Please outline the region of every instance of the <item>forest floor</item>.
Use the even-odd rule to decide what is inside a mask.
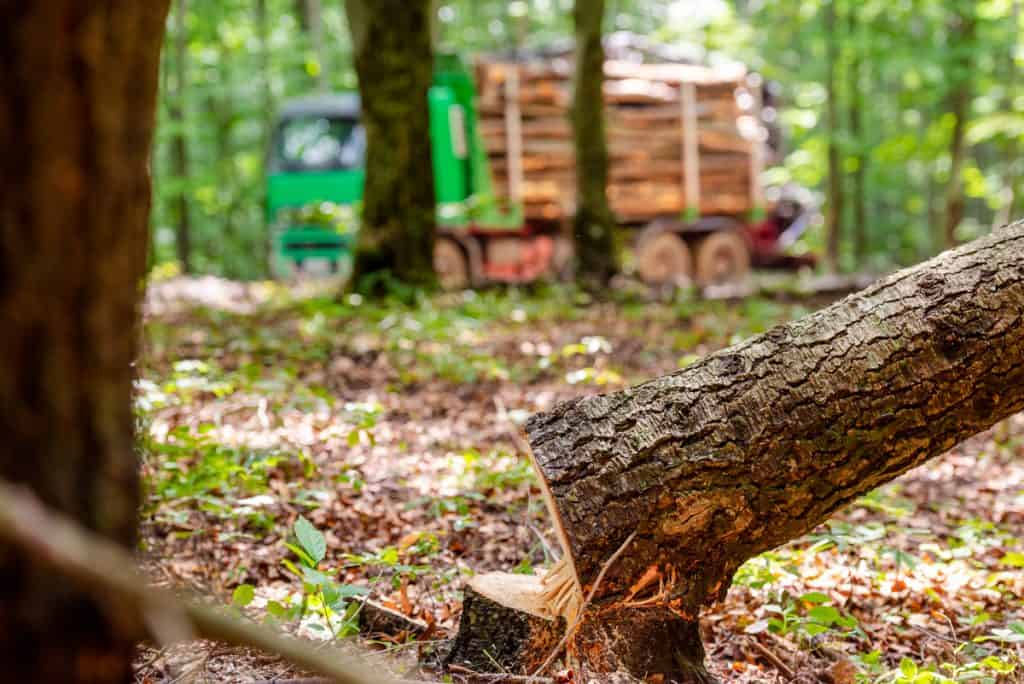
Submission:
[[[497,291],[440,296],[408,305],[371,306],[354,296],[340,303],[313,288],[306,292],[208,279],[157,283],[150,288],[137,396],[145,494],[140,562],[154,583],[199,593],[208,601],[377,662],[404,677],[431,678],[414,670],[418,654],[438,648],[457,626],[463,581],[474,572],[502,569],[529,572],[550,563],[557,547],[518,427],[527,416],[578,394],[607,391],[675,370],[702,355],[809,311],[814,304],[748,299],[736,303],[706,302],[684,294],[663,302],[622,294],[601,304],[569,290]],[[703,620],[710,666],[723,682],[1024,682],[1024,416],[1018,416],[854,503],[815,532],[743,565],[726,600],[706,610]],[[260,654],[196,643],[167,649],[144,648],[138,659],[138,682],[241,682],[297,676],[287,664]],[[359,632],[364,595],[426,625],[419,639]]]

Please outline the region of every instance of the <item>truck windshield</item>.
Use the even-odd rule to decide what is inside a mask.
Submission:
[[[278,170],[289,171],[316,171],[353,169],[362,167],[365,155],[365,131],[356,119],[332,118],[320,116],[305,116],[286,120],[279,128],[275,154]]]

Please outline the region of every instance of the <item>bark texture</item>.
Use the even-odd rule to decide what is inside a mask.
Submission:
[[[0,478],[30,486],[44,503],[75,518],[86,527],[128,547],[135,541],[137,501],[136,459],[133,451],[130,364],[136,352],[136,301],[146,256],[150,191],[148,163],[155,108],[159,57],[168,0],[48,0],[0,3],[0,225],[0,434],[5,435]],[[116,606],[102,605],[6,545],[0,548],[0,652],[6,682],[130,682],[134,635]]]
[[[542,581],[555,584],[546,605],[574,626],[567,650],[583,672],[626,671],[638,678],[657,671],[678,682],[708,682],[697,627],[699,608],[723,596],[737,567],[749,558],[807,532],[855,498],[1024,408],[1024,221],[889,277],[826,309],[709,356],[678,372],[617,393],[575,399],[529,419],[525,428],[567,556]],[[578,599],[570,602],[554,577],[568,577]],[[579,598],[594,592],[589,606]]]
[[[1024,407],[1024,221],[890,277],[830,307],[710,356],[679,372],[617,393],[578,399],[532,418],[526,425],[536,463],[549,488],[578,578],[584,587],[593,581],[603,562],[634,529],[640,531],[630,550],[607,576],[598,595],[620,595],[654,565],[671,582],[678,609],[694,617],[701,604],[724,593],[731,572],[746,559],[808,531],[853,498],[940,453]]]
[[[578,263],[578,276],[585,285],[604,285],[618,270],[614,233],[614,221],[607,198],[608,154],[605,130],[603,89],[604,73],[604,52],[602,42],[602,26],[605,9],[605,0],[576,0],[573,11],[576,42],[576,74],[571,118],[574,140],[577,208],[573,221],[573,231]]]
[[[356,69],[362,101],[362,120],[366,128],[368,142],[361,228],[356,247],[352,282],[355,287],[372,294],[383,289],[388,276],[413,285],[432,286],[436,283],[432,262],[435,231],[435,199],[429,133],[427,94],[432,81],[431,0],[346,0],[346,10],[352,35]]]

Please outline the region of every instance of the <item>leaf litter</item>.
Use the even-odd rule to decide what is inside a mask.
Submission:
[[[808,312],[816,302],[704,302],[685,293],[661,301],[620,292],[604,303],[564,287],[454,294],[381,305],[330,297],[326,289],[177,280],[150,286],[136,398],[144,485],[141,562],[153,582],[192,592],[282,630],[376,659],[394,673],[416,674],[418,657],[437,650],[458,625],[462,586],[472,573],[499,569],[526,572],[551,564],[559,554],[519,427],[528,416],[576,395],[606,391],[672,371],[711,351]],[[722,682],[1024,682],[1024,416],[1017,416],[858,500],[813,533],[744,564],[725,600],[706,610],[703,620],[710,667]],[[137,681],[247,681],[295,676],[290,666],[273,657],[208,644],[140,651]],[[367,630],[371,606],[408,620],[409,629]]]

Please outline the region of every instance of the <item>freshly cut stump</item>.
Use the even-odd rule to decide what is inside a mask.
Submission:
[[[549,653],[555,648],[565,631],[565,621],[556,618],[548,611],[541,594],[540,577],[505,573],[492,573],[471,578],[464,593],[463,610],[459,630],[442,664],[446,669],[452,665],[458,665],[476,672],[509,672],[528,675],[541,666]]]
[[[710,355],[674,373],[619,392],[577,398],[530,418],[525,426],[535,468],[565,556],[537,584],[543,602],[499,591],[505,612],[514,607],[535,618],[563,617],[568,630],[566,657],[578,671],[600,673],[625,669],[634,677],[662,674],[666,682],[707,682],[696,624],[702,607],[723,597],[737,568],[749,558],[804,534],[859,496],[1024,409],[1024,222],[1013,224],[910,269],[903,270],[827,308]],[[459,638],[480,644],[496,635],[478,636],[465,624]],[[528,670],[538,655],[528,646],[516,671]]]

